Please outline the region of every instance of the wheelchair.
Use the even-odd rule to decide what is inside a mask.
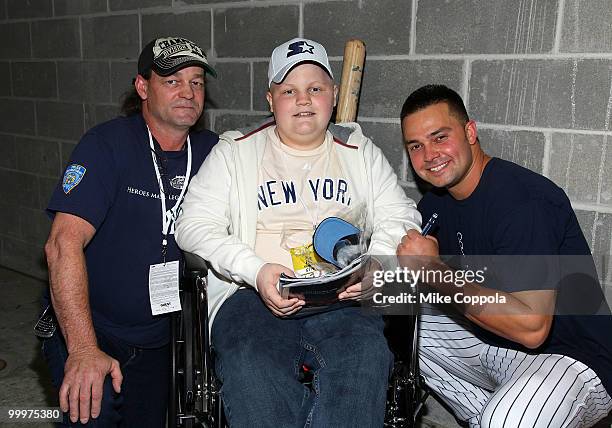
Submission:
[[[210,349],[209,336],[207,289],[207,276],[208,268],[205,260],[194,254],[185,253],[180,292],[182,311],[173,314],[171,323],[172,333],[172,365],[171,386],[168,413],[168,428],[228,428],[227,422],[224,417],[222,401],[219,393],[220,383],[214,374],[214,366]],[[418,417],[429,394],[423,380],[418,373],[418,307],[410,316],[389,316],[386,321],[387,327],[385,333],[395,357],[395,361],[389,384],[384,428],[415,428]],[[412,340],[406,340],[406,325],[411,333]],[[309,374],[307,371],[302,382],[309,383]]]
[[[171,321],[172,364],[170,396],[168,410],[168,428],[191,428],[195,427],[214,428],[226,427],[219,390],[220,384],[214,375],[214,368],[209,343],[208,304],[206,289],[206,281],[207,267],[205,261],[192,253],[184,253],[183,270],[180,281],[180,296],[182,311],[173,313]]]

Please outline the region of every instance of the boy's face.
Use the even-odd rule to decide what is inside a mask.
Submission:
[[[320,67],[314,64],[306,63],[297,66],[287,74],[283,82],[279,84],[273,83],[267,95],[270,108],[276,119],[277,131],[282,142],[290,147],[302,150],[314,149],[324,142],[325,133],[336,103],[337,88],[328,74]]]

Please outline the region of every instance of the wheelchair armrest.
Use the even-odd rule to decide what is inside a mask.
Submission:
[[[208,271],[208,265],[206,261],[202,258],[194,253],[183,252],[185,262],[184,267],[184,275],[192,277],[196,276],[205,277]]]

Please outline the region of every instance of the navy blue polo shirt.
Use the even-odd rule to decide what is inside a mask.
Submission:
[[[438,240],[441,255],[492,256],[489,260],[495,259],[524,261],[527,265],[506,263],[498,277],[483,285],[506,292],[513,292],[537,289],[557,289],[557,309],[548,339],[537,349],[532,350],[473,325],[476,335],[488,344],[533,353],[555,353],[569,356],[586,364],[598,374],[608,392],[612,392],[612,319],[599,282],[590,250],[568,199],[563,190],[545,177],[505,160],[494,158],[487,163],[477,187],[469,197],[463,200],[455,200],[445,189],[434,189],[426,194],[417,205],[425,220],[435,213],[439,215],[433,234]],[[532,277],[532,272],[538,270],[534,264],[549,261],[542,255],[559,255],[558,271],[549,284]]]
[[[146,125],[141,114],[120,117],[94,127],[84,135],[72,154],[64,175],[54,192],[47,209],[51,215],[57,212],[69,213],[83,218],[97,230],[85,250],[89,287],[90,305],[95,328],[138,347],[157,347],[169,342],[169,315],[153,316],[149,304],[148,275],[150,265],[162,262],[162,222],[160,188],[154,168]],[[187,151],[164,152],[156,144],[167,210],[173,207],[179,195],[186,175]],[[205,158],[218,140],[218,136],[209,131],[190,133],[192,156],[191,178],[196,174]],[[172,228],[168,241],[167,261],[178,260],[181,254],[175,242]]]

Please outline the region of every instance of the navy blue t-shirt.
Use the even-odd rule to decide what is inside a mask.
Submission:
[[[475,334],[488,344],[533,353],[555,353],[570,356],[588,365],[598,374],[607,390],[612,391],[612,320],[602,292],[589,248],[566,194],[549,179],[503,159],[493,158],[487,164],[477,187],[469,197],[463,200],[455,200],[445,189],[435,189],[424,195],[417,207],[426,220],[435,212],[439,215],[433,234],[438,240],[441,255],[492,256],[489,260],[512,260],[516,256],[525,256],[515,265],[506,265],[498,279],[485,283],[487,287],[507,292],[514,292],[535,289],[557,289],[557,312],[548,338],[538,349],[530,350],[515,342],[505,339],[474,325]],[[521,263],[542,263],[551,261],[539,255],[560,255],[557,281],[533,287],[537,280],[520,281],[526,267]],[[596,308],[585,313],[585,307]],[[583,304],[588,299],[590,304]],[[600,315],[585,315],[595,313]]]
[[[141,114],[127,117],[120,117],[99,125],[87,132],[73,151],[64,176],[55,190],[47,208],[49,213],[63,212],[79,216],[94,226],[96,233],[85,250],[89,284],[89,298],[95,328],[133,345],[143,347],[157,347],[169,342],[169,315],[152,316],[148,288],[149,265],[162,262],[162,226],[160,189],[154,168],[146,125]],[[164,152],[156,145],[168,210],[174,206],[184,182],[187,164],[187,151]],[[195,175],[218,138],[216,134],[206,131],[190,133],[192,157],[191,178]],[[181,254],[175,242],[172,228],[168,240],[167,261],[178,260]]]

